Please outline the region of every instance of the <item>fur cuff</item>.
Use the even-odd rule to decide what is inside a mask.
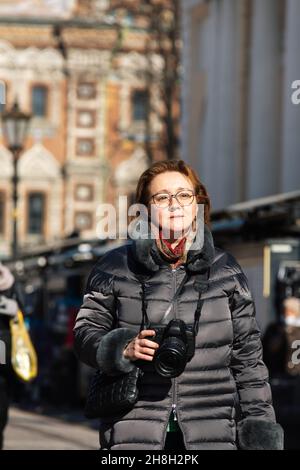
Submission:
[[[239,422],[237,426],[238,445],[241,450],[284,450],[284,433],[282,428],[280,425],[270,421],[259,418],[246,418]]]
[[[118,328],[111,331],[104,336],[101,341],[96,354],[96,359],[100,370],[112,376],[130,372],[135,366],[133,362],[123,356],[123,352],[126,346],[137,334],[135,331],[127,328]]]

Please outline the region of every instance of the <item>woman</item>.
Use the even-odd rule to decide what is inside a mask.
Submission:
[[[205,188],[193,170],[184,161],[164,161],[155,163],[141,175],[136,192],[136,201],[149,209],[149,224],[155,237],[141,235],[129,244],[110,251],[100,260],[91,273],[83,303],[77,318],[75,328],[75,346],[79,358],[88,364],[111,375],[128,372],[138,364],[145,370],[139,388],[139,400],[131,411],[109,418],[100,421],[100,443],[102,449],[121,450],[222,449],[253,448],[282,449],[282,431],[275,421],[267,370],[262,360],[260,335],[255,319],[255,310],[246,279],[239,265],[231,255],[215,247],[209,227],[210,202]],[[200,308],[199,297],[202,301],[199,326],[195,340],[195,351],[183,370],[173,378],[160,375],[154,365],[159,346],[155,341],[155,330],[147,328],[140,330],[145,309],[151,324],[167,325],[171,319],[181,319],[188,325],[195,325],[195,311]],[[187,280],[167,316],[165,314],[177,289],[187,276]],[[203,208],[204,224],[199,223],[201,208]],[[239,419],[237,436],[235,425]],[[235,415],[238,408],[241,415]]]

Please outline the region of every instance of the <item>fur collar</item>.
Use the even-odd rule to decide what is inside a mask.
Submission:
[[[194,273],[205,273],[213,262],[215,256],[215,252],[213,238],[210,230],[206,224],[204,226],[204,241],[202,236],[197,236],[190,248],[187,255],[187,259],[185,265],[188,270]],[[154,239],[141,237],[133,240],[132,247],[134,257],[137,261],[150,271],[158,271],[161,265],[166,265],[170,263],[162,257]]]

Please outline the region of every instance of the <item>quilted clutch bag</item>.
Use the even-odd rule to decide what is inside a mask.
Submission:
[[[97,370],[91,380],[88,392],[84,413],[87,418],[92,419],[113,416],[130,410],[138,400],[138,382],[143,373],[137,366],[131,372],[116,376],[109,376],[99,370]]]

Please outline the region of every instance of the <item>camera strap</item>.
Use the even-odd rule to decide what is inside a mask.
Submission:
[[[141,280],[142,290],[142,311],[143,317],[141,326],[140,331],[144,329],[148,329],[150,322],[147,313],[147,303],[145,293],[145,282],[142,278]],[[181,282],[172,299],[170,304],[165,313],[161,321],[162,323],[169,314],[171,310],[174,303],[180,294],[185,284],[190,276],[190,274],[186,272],[184,277]]]
[[[195,337],[197,336],[199,329],[199,324],[203,302],[204,302],[202,298],[201,297],[201,293],[200,293],[197,301],[197,305],[195,313],[193,330],[194,332]]]
[[[210,275],[210,268],[208,268],[203,276],[203,274],[197,276],[196,279],[197,291],[198,289],[199,294],[197,302],[197,306],[195,311],[194,322],[194,331],[195,337],[197,336],[199,329],[199,324],[201,313],[202,308],[204,301],[204,299],[202,299],[202,293],[206,291],[208,288],[208,282]],[[203,278],[204,276],[205,280]]]
[[[164,323],[165,320],[168,316],[175,302],[182,291],[184,286],[188,279],[189,279],[190,275],[186,272],[184,277],[181,282],[172,299],[171,302],[164,315],[162,318],[161,322]]]
[[[207,289],[207,284],[209,277],[210,270],[208,268],[206,274],[206,280],[203,284],[203,275],[200,275],[200,281],[198,281],[198,287],[197,289],[199,292],[194,318],[193,330],[196,338],[199,330],[199,324],[201,313],[202,308],[204,300],[201,298],[201,294]],[[149,319],[147,313],[147,303],[145,292],[145,279],[140,279],[142,287],[142,312],[143,316],[141,325],[140,330],[148,329],[150,324]],[[169,314],[171,310],[174,303],[182,291],[183,287],[191,275],[187,272],[186,272],[184,277],[174,295],[168,308],[165,313],[161,322],[163,322]]]

